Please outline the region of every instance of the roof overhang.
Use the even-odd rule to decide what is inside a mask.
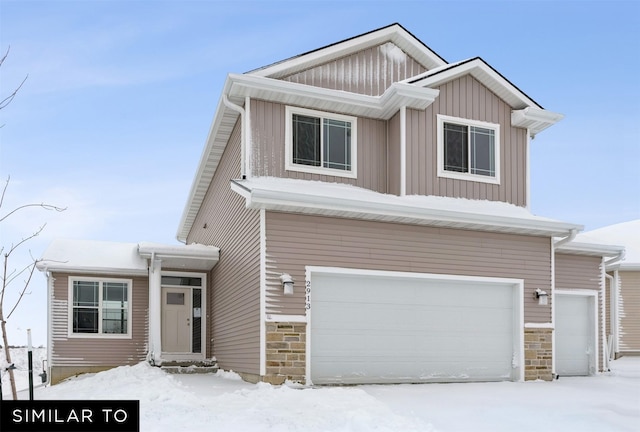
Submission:
[[[534,107],[527,107],[527,108],[512,111],[511,116],[511,122],[513,126],[527,128],[531,136],[533,137],[540,132],[558,122],[565,117],[561,114],[552,112]]]
[[[446,61],[400,25],[396,23],[386,27],[314,50],[253,71],[247,72],[252,75],[276,78],[280,78],[323,64],[336,58],[347,56],[367,48],[388,42],[392,42],[410,56],[420,63],[427,69],[433,69],[445,65]]]
[[[157,259],[162,261],[162,268],[197,270],[209,271],[216,265],[219,259],[219,248],[212,246],[207,246],[198,244],[182,245],[166,245],[147,242],[142,242],[138,244],[138,252],[141,257],[147,259]]]
[[[593,243],[577,242],[573,241],[564,244],[556,248],[556,252],[566,254],[590,256],[603,257],[618,257],[622,255],[625,249],[623,246],[611,245],[606,245]]]
[[[581,230],[583,226],[534,216],[524,209],[506,203],[485,201],[480,204],[476,201],[456,198],[421,196],[398,196],[383,194],[352,186],[300,180],[259,178],[247,180],[231,180],[231,189],[246,199],[247,208],[326,216],[442,227],[541,236],[566,236],[573,230]]]

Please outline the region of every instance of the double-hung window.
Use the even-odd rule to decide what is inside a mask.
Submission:
[[[446,116],[438,115],[437,137],[438,143],[438,176],[444,177],[498,184],[500,183],[500,126],[496,124]]]
[[[69,336],[131,337],[131,280],[119,279],[106,279],[87,277],[70,277],[69,282]]]
[[[354,178],[356,177],[356,149],[357,145],[356,118],[348,116],[326,113],[302,108],[286,107],[287,120],[286,125],[286,159],[285,166],[286,170]]]

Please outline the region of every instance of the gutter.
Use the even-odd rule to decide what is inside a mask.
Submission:
[[[569,235],[555,242],[554,243],[554,248],[557,248],[566,243],[568,243],[574,240],[578,232],[578,230],[574,228],[575,229],[571,229]]]

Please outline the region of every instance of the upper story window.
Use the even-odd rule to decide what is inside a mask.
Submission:
[[[466,180],[498,184],[500,183],[500,125],[496,124],[452,117],[441,115],[437,115],[438,163],[438,176]]]
[[[334,176],[356,178],[357,119],[353,117],[299,108],[286,107],[286,159],[285,168],[289,170]]]
[[[69,322],[69,336],[109,337],[131,337],[131,280],[119,279],[106,279],[86,277],[69,277],[69,284]]]

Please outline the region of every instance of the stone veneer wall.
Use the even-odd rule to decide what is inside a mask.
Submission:
[[[282,384],[286,380],[303,383],[305,382],[306,352],[306,323],[282,322],[270,322],[266,324],[266,375],[262,380],[274,384]]]
[[[552,329],[544,328],[525,328],[524,338],[525,364],[525,380],[541,380],[550,381],[553,379],[552,368]]]

